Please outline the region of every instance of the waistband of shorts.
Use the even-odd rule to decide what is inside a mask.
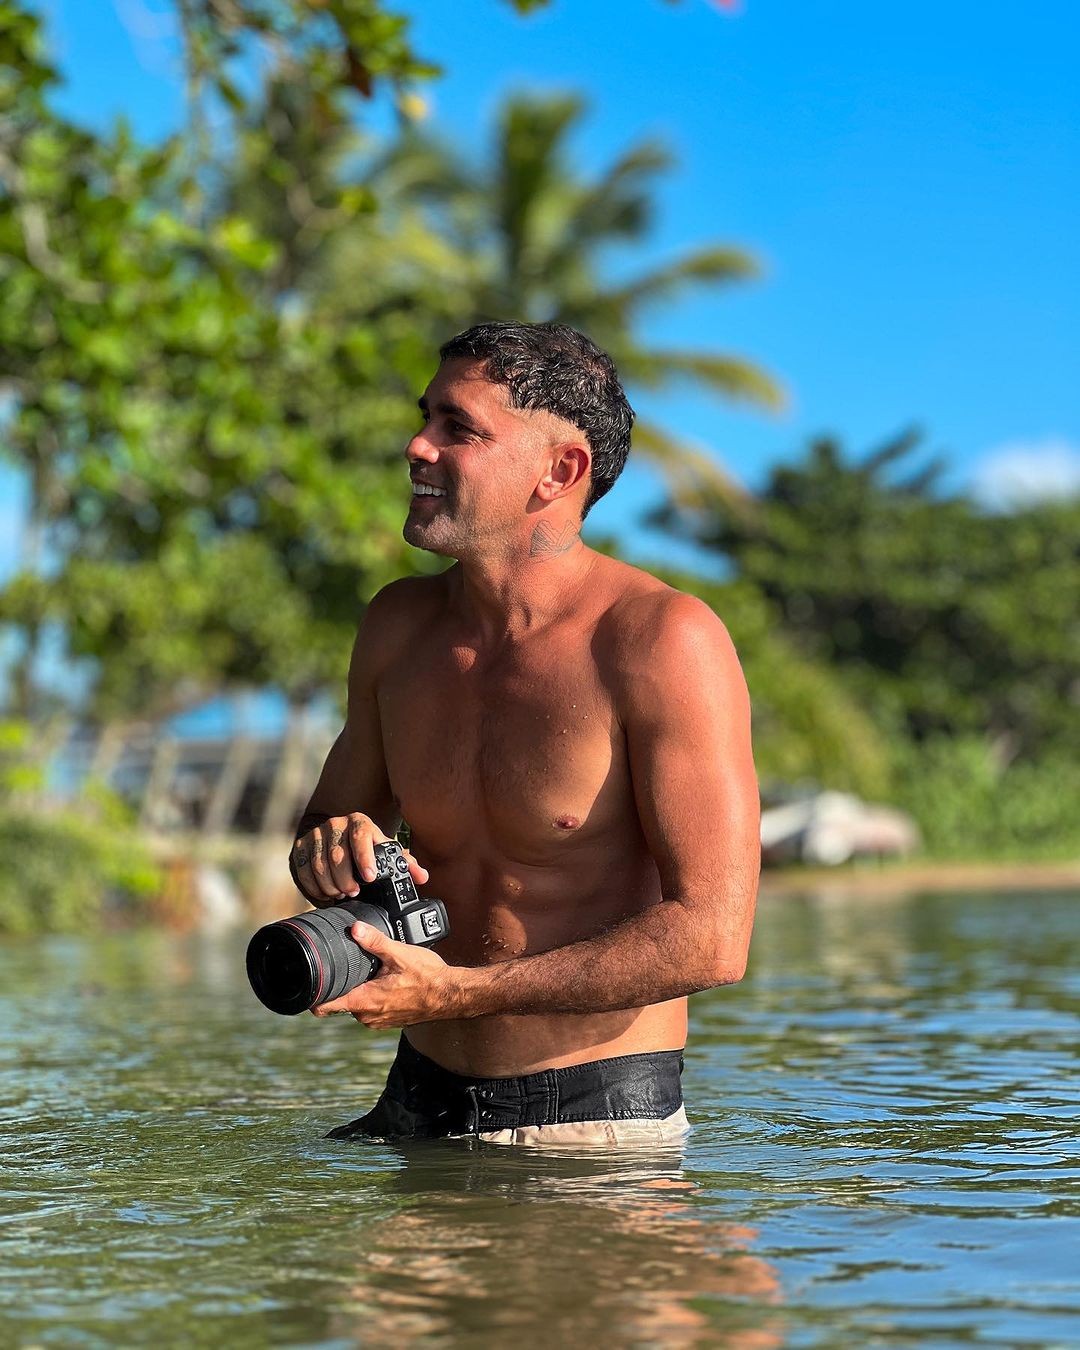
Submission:
[[[409,1078],[431,1092],[451,1099],[465,1096],[490,1102],[493,1108],[508,1112],[525,1108],[531,1120],[534,1108],[555,1110],[555,1119],[590,1119],[609,1114],[615,1117],[667,1115],[682,1104],[681,1081],[683,1050],[661,1050],[607,1058],[514,1076],[486,1077],[463,1075],[445,1068],[418,1051],[402,1033],[396,1059]]]

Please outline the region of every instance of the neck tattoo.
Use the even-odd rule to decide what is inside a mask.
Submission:
[[[530,556],[536,558],[552,557],[567,552],[577,541],[580,535],[577,526],[569,521],[559,528],[542,521],[534,530],[531,538],[529,552]]]

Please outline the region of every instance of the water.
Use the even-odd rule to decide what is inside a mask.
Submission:
[[[695,1131],[684,1150],[654,1154],[513,1151],[451,1143],[400,1146],[331,1144],[320,1136],[374,1099],[395,1038],[368,1033],[347,1019],[278,1018],[257,1006],[241,976],[242,941],[148,933],[0,944],[0,1344],[20,1346],[400,1346],[574,1345],[637,1346],[1050,1346],[1080,1345],[1080,1087],[1076,1073],[1080,1000],[1080,894],[767,901],[761,911],[749,977],[739,986],[696,997],[685,1084]]]

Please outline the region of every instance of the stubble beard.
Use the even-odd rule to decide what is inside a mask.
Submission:
[[[403,527],[403,537],[408,544],[431,553],[461,561],[489,549],[495,553],[505,552],[506,528],[493,527],[489,521],[487,525],[473,516],[467,521],[457,518],[454,512],[439,508],[431,517],[421,518],[410,513]]]
[[[456,557],[461,543],[460,533],[453,521],[445,510],[439,510],[429,518],[414,517],[411,508],[402,531],[405,542],[414,547],[440,555]]]

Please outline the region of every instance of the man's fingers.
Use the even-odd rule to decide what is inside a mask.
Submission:
[[[375,822],[362,813],[356,812],[346,816],[331,818],[296,841],[293,856],[301,888],[313,904],[321,905],[339,900],[344,896],[356,896],[359,891],[358,876],[368,883],[378,877],[374,845],[391,841]],[[412,880],[421,886],[429,880],[429,872],[413,856],[409,850],[404,850]]]
[[[356,1005],[356,990],[352,990],[349,994],[313,1007],[310,1010],[314,1016],[321,1018],[346,1013],[352,1016],[360,1016],[360,1010]]]
[[[297,883],[304,895],[309,898],[318,891],[310,867],[310,852],[304,839],[295,841],[292,857]]]
[[[343,1014],[347,1014],[366,1025],[368,1019],[375,1015],[379,1000],[370,998],[370,982],[366,982],[336,999],[330,1000],[311,1008],[311,1014],[320,1018]]]
[[[377,872],[373,843],[386,841],[386,837],[378,826],[369,818],[359,813],[353,813],[349,818],[349,842],[351,853],[357,868],[364,880],[369,882],[375,880]]]
[[[326,858],[329,876],[338,894],[354,895],[360,890],[353,871],[353,862],[346,835],[349,822],[347,817],[337,817],[327,821],[323,828],[326,839]]]
[[[341,893],[333,879],[326,855],[326,847],[330,834],[328,824],[314,828],[310,835],[310,867],[314,878],[315,886],[314,895],[320,895],[330,901],[338,899]],[[318,904],[320,900],[316,899],[312,902]]]
[[[420,864],[413,856],[409,850],[404,850],[405,855],[409,863],[409,871],[415,883],[420,884],[425,884],[429,879],[429,874],[428,870]]]

